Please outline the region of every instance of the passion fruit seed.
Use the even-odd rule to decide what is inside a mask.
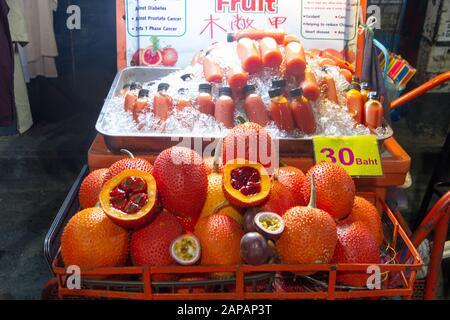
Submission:
[[[193,259],[194,259],[196,250],[197,248],[195,241],[192,240],[194,239],[188,238],[184,238],[180,241],[175,243],[174,247],[175,255],[181,259],[185,261],[189,261]]]
[[[259,219],[260,222],[263,227],[268,231],[277,231],[281,227],[281,223],[280,220],[274,217],[269,217],[261,216]]]
[[[280,237],[284,230],[285,226],[283,219],[278,214],[271,212],[260,212],[255,217],[255,223],[257,232],[259,232],[268,239],[276,239]]]
[[[126,178],[116,187],[110,192],[110,202],[112,207],[125,213],[130,214],[134,214],[144,207],[148,202],[147,188],[147,184],[143,178],[131,176]]]
[[[232,170],[231,175],[231,184],[233,188],[240,191],[243,195],[248,196],[256,194],[261,192],[261,177],[259,171],[252,167],[241,167],[236,169]]]

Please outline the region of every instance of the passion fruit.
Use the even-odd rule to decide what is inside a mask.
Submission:
[[[248,264],[255,265],[261,265],[267,263],[270,258],[272,254],[272,251],[268,244],[266,239],[259,233],[255,232],[249,232],[244,235],[241,240],[240,244],[241,256],[244,261]]]
[[[285,228],[285,223],[282,217],[275,213],[271,212],[260,212],[254,217],[254,221],[257,231],[258,232],[268,239],[275,240],[279,238],[283,232]]]
[[[153,216],[158,211],[159,207],[157,196],[157,189],[156,182],[153,176],[146,172],[138,170],[125,170],[107,182],[103,187],[99,197],[101,207],[109,218],[115,223],[123,228],[132,229],[140,228],[149,223]]]
[[[264,203],[268,199],[271,188],[271,183],[270,178],[265,168],[261,164],[241,159],[228,161],[224,167],[224,175],[223,188],[225,196],[229,202],[238,207],[250,207],[257,206]]]
[[[197,237],[191,234],[186,234],[179,237],[173,241],[170,247],[170,252],[171,256],[178,264],[188,266],[186,265],[191,265],[196,264],[199,260],[201,256],[201,247],[200,242]]]
[[[244,215],[243,222],[243,226],[244,232],[256,232],[257,230],[254,220],[256,215],[261,212],[264,211],[259,207],[253,207],[248,209],[247,209]]]

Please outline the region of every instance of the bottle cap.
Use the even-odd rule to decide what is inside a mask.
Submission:
[[[297,88],[290,90],[290,97],[293,98],[299,97],[303,95],[303,90],[300,88]]]
[[[228,33],[227,36],[227,42],[228,42],[230,43],[235,41],[234,36],[234,34],[232,33]]]
[[[347,91],[354,89],[358,91],[361,91],[361,87],[360,84],[356,83],[357,82],[353,82],[347,87]]]
[[[323,66],[322,69],[323,72],[327,73],[331,72],[331,70],[329,66]]]
[[[371,100],[379,100],[380,98],[379,94],[375,91],[371,91],[368,95],[368,99]]]
[[[185,74],[180,77],[183,81],[188,81],[193,79],[194,75],[190,73],[189,74]]]
[[[227,96],[232,97],[232,89],[229,87],[221,87],[219,90],[219,96],[223,96],[223,95]]]
[[[365,90],[369,90],[369,86],[368,82],[362,82],[360,85],[361,89]]]
[[[125,83],[127,84],[124,84],[122,89],[130,89],[131,85],[130,83]]]
[[[181,95],[185,95],[189,93],[189,89],[187,88],[181,88],[176,92]]]
[[[130,90],[133,90],[142,89],[142,85],[141,84],[136,82],[132,82],[131,84],[130,82]]]
[[[244,91],[244,95],[247,95],[255,92],[256,91],[256,87],[253,85],[246,85],[243,90]]]
[[[282,90],[281,92],[281,88],[276,88],[269,91],[269,97],[272,98],[276,97],[281,96]]]
[[[360,81],[359,77],[355,76],[353,76],[352,79],[352,83],[358,83],[359,85]]]
[[[138,97],[141,98],[145,97],[149,97],[149,90],[145,89],[141,89],[138,94]]]
[[[212,88],[211,84],[207,83],[203,83],[199,85],[199,92],[207,92],[211,93],[212,89]]]
[[[280,88],[282,89],[286,87],[286,80],[284,79],[274,79],[272,82],[272,88]]]
[[[167,83],[161,83],[158,85],[158,89],[156,90],[161,91],[167,91],[169,89],[170,85]]]

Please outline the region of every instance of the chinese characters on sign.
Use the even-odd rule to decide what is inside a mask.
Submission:
[[[139,49],[149,48],[157,41],[162,48],[171,47],[177,51],[179,55],[177,66],[183,67],[189,64],[191,57],[201,48],[207,48],[212,42],[225,41],[227,33],[234,32],[245,29],[283,29],[286,33],[298,35],[306,48],[332,48],[340,51],[344,48],[350,46],[356,33],[356,20],[359,4],[359,0],[209,0],[124,0],[126,7],[127,54],[128,64]]]

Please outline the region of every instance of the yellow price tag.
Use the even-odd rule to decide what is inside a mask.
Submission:
[[[341,166],[352,176],[382,176],[383,174],[379,150],[376,137],[372,136],[360,136],[338,137],[322,137],[314,137],[314,146],[316,163],[324,162],[332,162]]]

